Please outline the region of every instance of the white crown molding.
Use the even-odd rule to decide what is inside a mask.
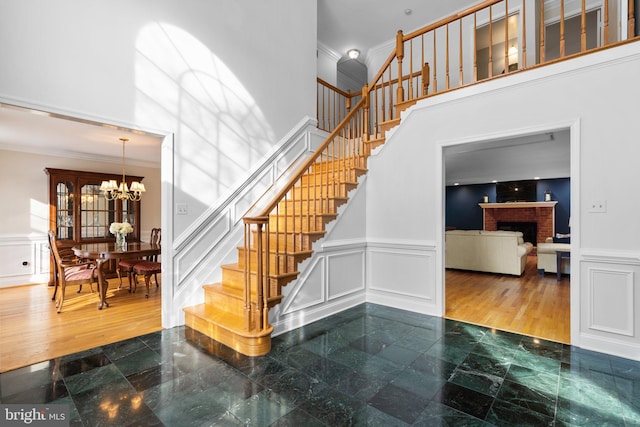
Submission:
[[[341,55],[329,47],[318,41],[317,44],[317,50],[332,59],[337,63],[342,57],[342,55]]]

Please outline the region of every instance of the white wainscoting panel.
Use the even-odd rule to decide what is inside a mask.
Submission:
[[[328,287],[327,294],[329,300],[333,300],[355,292],[360,291],[365,289],[365,258],[364,251],[354,251],[333,253],[327,255],[327,263]]]
[[[590,290],[589,295],[589,303],[590,319],[587,326],[591,329],[628,336],[634,336],[634,275],[633,271],[624,271],[595,268],[588,268],[588,277]]]
[[[368,241],[367,278],[367,301],[432,315],[439,315],[436,284],[436,245],[432,242],[399,241],[395,242]]]
[[[312,257],[299,265],[300,274],[299,279],[283,288],[284,301],[270,313],[270,321],[274,328],[274,335],[308,324],[361,303],[365,302],[365,255],[366,245],[364,241],[344,240],[346,241],[333,241],[326,248],[319,241],[314,245],[315,251]]]
[[[25,236],[7,236],[0,238],[0,258],[2,261],[0,264],[0,287],[6,287],[38,283],[43,283],[48,281],[50,252],[48,246],[46,235],[34,236],[29,235]]]
[[[640,253],[596,251],[586,250],[581,253],[581,283],[571,283],[572,286],[580,286],[581,323],[579,345],[589,349],[632,359],[640,360]]]

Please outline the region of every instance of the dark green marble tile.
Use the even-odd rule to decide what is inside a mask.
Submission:
[[[32,403],[36,404],[52,402],[68,396],[69,392],[62,379],[50,383],[38,385],[29,389],[23,389],[16,393],[3,396],[0,400],[1,403],[9,404],[28,403]]]
[[[513,333],[494,329],[488,329],[482,338],[481,343],[485,344],[489,344],[495,346],[503,347],[514,351],[518,348],[523,336],[518,334]]]
[[[488,412],[494,399],[487,395],[450,382],[447,382],[440,391],[436,394],[432,400],[435,403],[439,403],[448,406],[478,419],[485,419]]]
[[[493,375],[500,378],[504,378],[510,366],[510,363],[489,355],[479,355],[475,353],[470,353],[461,364],[460,367],[470,371],[477,371]]]
[[[429,399],[431,399],[442,387],[446,383],[446,379],[436,376],[411,368],[407,368],[391,381],[393,385]]]
[[[411,392],[405,389],[398,387],[393,384],[389,384],[384,387],[374,396],[367,401],[367,404],[377,409],[382,412],[400,420],[408,424],[413,424],[417,418],[428,404],[429,399],[423,396]]]
[[[558,402],[556,417],[559,425],[592,426],[617,426],[624,427],[626,422],[618,404],[612,407],[592,407],[587,404],[559,397]]]
[[[505,378],[510,381],[530,388],[535,389],[552,394],[557,394],[559,380],[559,376],[516,365],[512,365],[509,370]]]
[[[230,412],[247,426],[267,426],[274,422],[294,409],[286,400],[282,399],[277,395],[267,390],[254,395],[230,408]]]
[[[525,351],[532,354],[560,361],[563,353],[563,344],[532,337],[523,337],[520,342],[520,351]]]
[[[342,426],[355,425],[359,415],[365,410],[365,403],[354,399],[343,393],[328,388],[304,401],[297,407],[329,426]]]
[[[430,351],[419,356],[409,367],[441,379],[448,379],[457,366],[457,363],[452,363],[446,360],[430,355]],[[464,357],[460,357],[461,361],[464,360]]]
[[[532,369],[553,375],[559,375],[560,371],[560,361],[530,353],[526,351],[519,350],[514,353],[512,364]]]
[[[604,387],[587,379],[580,379],[576,381],[561,377],[559,384],[558,397],[569,400],[595,408],[601,408],[619,413],[621,409],[619,399],[615,387],[611,388]]]
[[[505,380],[497,396],[497,399],[539,413],[548,417],[554,417],[557,397],[554,393],[544,391],[524,385]]]
[[[130,425],[141,424],[156,420],[156,416],[145,403],[139,393],[123,378],[120,380],[108,383],[87,390],[72,396],[84,425]]]
[[[431,402],[425,409],[413,425],[415,427],[447,427],[451,426],[462,427],[489,427],[489,424],[479,419],[445,405],[435,402]]]
[[[102,385],[125,379],[123,376],[113,363],[105,366],[97,368],[84,372],[65,378],[65,382],[69,392],[73,395],[83,392]]]
[[[463,349],[453,346],[448,345],[444,342],[438,341],[431,347],[429,349],[425,354],[457,365],[463,361],[470,353],[470,349]]]
[[[50,361],[46,361],[0,374],[0,403],[3,397],[10,396],[25,391],[42,387],[47,388],[57,381],[62,379],[62,374],[60,370],[61,363],[61,359],[57,359]]]
[[[97,354],[92,354],[85,357],[63,362],[60,366],[60,372],[63,377],[68,377],[110,364],[111,360],[103,353],[95,353]]]
[[[544,426],[554,426],[554,416],[545,415],[528,409],[521,406],[498,400],[496,400],[493,404],[485,420],[495,426],[517,426],[522,427],[529,426],[533,427]]]
[[[479,355],[493,358],[509,364],[513,361],[515,352],[517,351],[517,347],[512,347],[496,345],[492,344],[482,341],[475,346],[471,349],[471,353]]]
[[[450,382],[454,383],[490,396],[495,397],[502,384],[503,380],[502,378],[485,372],[467,369],[463,367],[458,367],[453,373],[449,379]]]
[[[113,361],[120,359],[138,351],[149,348],[143,341],[138,338],[134,338],[125,340],[103,346],[103,352]]]
[[[158,353],[145,346],[145,348],[116,360],[114,363],[123,374],[125,376],[140,372],[153,367],[161,363],[161,358]]]
[[[397,366],[402,367],[410,365],[420,354],[420,352],[400,346],[397,342],[381,350],[377,355],[379,357],[392,362]]]
[[[300,409],[296,408],[279,419],[270,425],[270,427],[298,427],[302,426],[307,427],[325,427],[325,424],[313,417],[307,413]]]

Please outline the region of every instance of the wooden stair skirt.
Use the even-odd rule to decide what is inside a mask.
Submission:
[[[312,243],[325,236],[327,224],[337,218],[337,207],[347,202],[348,193],[358,185],[358,177],[366,173],[366,156],[352,156],[345,158],[328,160],[314,165],[279,203],[277,208],[269,217],[269,254],[263,254],[265,268],[268,268],[267,286],[270,297],[266,303],[267,310],[280,303],[283,297],[280,290],[298,277],[298,264],[313,254]],[[185,308],[185,325],[246,356],[260,356],[268,353],[271,348],[271,335],[273,327],[267,324],[262,329],[258,326],[263,317],[268,317],[266,309],[261,313],[258,302],[257,287],[257,248],[238,247],[238,263],[222,266],[222,282],[204,285],[205,301],[201,304]],[[245,307],[245,283],[248,277],[250,284],[249,307]],[[378,146],[384,142],[384,138],[379,138],[371,144]],[[245,262],[249,262],[249,274],[245,273]],[[254,234],[251,242],[257,241]]]

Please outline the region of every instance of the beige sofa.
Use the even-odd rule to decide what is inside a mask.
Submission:
[[[520,276],[525,270],[527,255],[532,251],[533,247],[531,243],[523,241],[522,233],[514,231],[455,230],[445,232],[445,268],[469,270],[516,275]]]
[[[547,238],[545,243],[538,243],[537,248],[537,267],[540,274],[549,273],[557,273],[557,258],[556,251],[570,252],[570,244],[566,243],[553,243],[553,238]],[[570,274],[570,259],[563,257],[561,261],[561,274]]]

